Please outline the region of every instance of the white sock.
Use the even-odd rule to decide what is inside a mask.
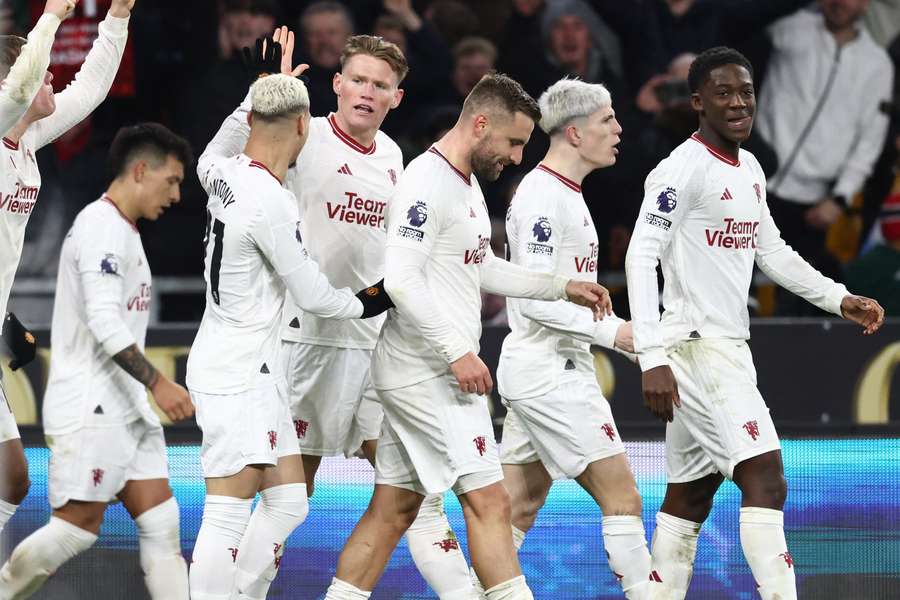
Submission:
[[[673,600],[684,599],[690,583],[701,524],[673,516],[663,512],[658,512],[656,518],[657,525],[653,535],[651,553],[652,557],[650,578],[656,583],[652,597]]]
[[[421,505],[417,517],[405,534],[412,557],[419,571],[428,584],[441,600],[472,599],[474,590],[469,577],[467,564],[455,534],[451,528],[443,508],[443,495],[439,494],[427,495]]]
[[[630,600],[644,600],[649,597],[651,562],[651,557],[647,546],[644,527],[640,517],[631,515],[629,516],[610,516],[602,518],[602,533],[610,567],[620,581],[626,597]]]
[[[252,499],[244,499],[226,496],[208,495],[205,501],[203,517],[194,548],[189,576],[191,600],[228,600],[233,586],[238,549],[250,518]]]
[[[309,511],[306,483],[296,483],[271,487],[260,492],[260,500],[254,511],[240,545],[237,560],[233,592],[231,598],[235,600],[264,600],[270,586],[276,575],[286,539],[305,519]]]
[[[48,523],[23,540],[15,549],[0,571],[0,598],[27,598],[41,587],[48,577],[67,561],[91,547],[97,539],[97,535],[82,529],[60,518],[52,517]]]
[[[334,577],[323,600],[366,600],[370,597],[372,592],[359,589],[354,586],[335,577]]]
[[[19,505],[12,504],[0,499],[0,532],[2,532],[6,524],[11,518],[15,512]]]
[[[476,598],[483,600],[486,598],[484,588],[479,579],[473,567],[470,567],[469,574],[476,593]],[[523,544],[526,534],[526,532],[518,528],[514,525],[511,525],[513,545],[516,552],[518,552]]]
[[[526,583],[524,574],[497,585],[485,591],[485,597],[489,600],[533,600],[533,595]]]
[[[176,499],[172,497],[139,515],[135,520],[138,531],[141,567],[145,575],[145,582],[152,600],[189,600],[189,590],[187,566],[181,553],[179,508]]]
[[[783,511],[757,507],[742,507],[740,511],[740,539],[744,554],[759,587],[758,592],[763,600],[796,600],[797,596],[793,559],[787,549],[783,525]]]

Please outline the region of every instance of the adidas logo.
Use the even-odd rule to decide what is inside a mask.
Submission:
[[[720,200],[731,200],[734,198],[733,197],[727,187],[726,187],[724,192],[721,197]]]
[[[294,328],[300,328],[300,323],[298,317],[294,317],[289,323],[289,327]]]
[[[469,214],[470,218],[477,218],[477,216],[472,207],[469,207]]]
[[[564,370],[575,370],[576,368],[575,364],[574,363],[571,359],[567,359],[564,368]]]
[[[263,374],[268,374],[271,372],[270,371],[266,364],[264,362],[263,365],[261,367],[259,372]]]
[[[337,171],[339,173],[348,175],[352,175],[352,173],[349,168],[349,167],[346,163],[340,167]]]
[[[95,409],[94,408],[93,414],[99,415],[103,415],[104,411],[101,405],[98,404]]]

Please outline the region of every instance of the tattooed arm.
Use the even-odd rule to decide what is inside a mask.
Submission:
[[[159,371],[152,365],[138,348],[136,344],[132,344],[116,354],[111,358],[126,372],[151,390],[158,381],[160,377]]]
[[[194,409],[189,394],[185,388],[162,375],[148,360],[135,343],[127,347],[112,356],[113,360],[130,375],[150,389],[156,403],[171,420],[176,421],[188,418],[193,415]]]

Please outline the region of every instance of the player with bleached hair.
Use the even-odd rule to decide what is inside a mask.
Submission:
[[[113,82],[126,45],[129,19],[135,0],[113,0],[106,17],[99,25],[99,34],[75,79],[64,91],[54,96],[51,73],[47,72],[54,35],[62,19],[69,15],[77,2],[73,0],[48,0],[44,13],[26,40],[13,36],[0,36],[0,211],[0,317],[5,317],[10,292],[23,247],[26,226],[39,195],[41,180],[35,155],[39,149],[52,142],[86,117],[103,101]],[[26,460],[16,424],[0,380],[0,532],[28,491],[29,484]],[[11,329],[4,325],[4,335]]]
[[[507,164],[518,164],[540,112],[535,101],[513,80],[503,75],[486,75],[468,95],[456,125],[430,149],[411,162],[400,181],[388,209],[384,284],[398,309],[390,311],[372,357],[372,379],[384,409],[385,420],[377,450],[375,491],[369,506],[341,553],[336,575],[325,597],[329,600],[368,599],[401,536],[412,523],[425,496],[453,489],[461,502],[469,533],[468,546],[474,569],[486,587],[489,600],[532,598],[513,548],[509,518],[509,498],[500,481],[503,477],[486,398],[493,385],[488,369],[479,357],[481,290],[503,295],[548,300],[565,299],[594,308],[599,319],[609,307],[608,291],[598,284],[530,270],[495,257],[490,246],[490,222],[478,178],[495,181]]]
[[[644,198],[625,260],[635,348],[641,365],[644,402],[654,414],[666,422],[667,487],[652,539],[652,566],[660,580],[652,598],[682,600],[688,592],[701,524],[711,511],[715,493],[726,476],[741,490],[740,543],[762,600],[797,600],[794,564],[785,538],[783,508],[787,493],[779,439],[769,410],[757,387],[757,375],[747,340],[750,335],[747,300],[755,264],[775,282],[822,309],[861,325],[865,335],[874,334],[883,324],[884,311],[876,300],[850,294],[846,287],[820,274],[783,240],[766,201],[766,178],[755,156],[740,147],[751,134],[756,105],[752,66],[742,54],[724,46],[703,51],[692,63],[688,77],[692,106],[699,116],[699,129],[656,167],[646,178]],[[664,313],[660,316],[657,264],[661,264],[665,281],[663,296]]]
[[[609,563],[628,599],[647,599],[650,585],[650,558],[641,517],[642,503],[608,401],[604,398],[596,377],[591,344],[626,352],[632,351],[630,323],[613,316],[595,322],[590,310],[567,302],[509,298],[507,302],[511,332],[504,341],[497,370],[498,389],[508,410],[504,424],[501,451],[505,487],[511,496],[513,541],[517,551],[545,501],[554,479],[575,479],[591,496],[603,512],[602,533]],[[550,148],[538,166],[522,179],[508,209],[506,226],[511,262],[536,271],[554,273],[578,280],[596,282],[599,245],[596,229],[581,190],[582,180],[592,171],[614,165],[621,131],[608,90],[603,85],[563,78],[540,96],[541,127],[550,137]]]
[[[398,105],[404,95],[400,85],[409,67],[399,47],[378,37],[361,35],[349,37],[341,56],[341,70],[333,76],[338,109],[331,115],[311,118],[309,137],[295,165],[289,169],[285,185],[299,200],[302,236],[307,250],[333,284],[356,289],[384,276],[385,218],[390,197],[404,168],[401,150],[391,138],[379,129],[389,111]],[[282,332],[286,376],[294,426],[300,445],[308,490],[312,495],[316,473],[323,456],[352,455],[361,451],[373,466],[383,415],[369,377],[371,358],[384,318],[341,321],[305,314],[289,297],[285,310]],[[442,598],[453,598],[472,593],[465,557],[443,509],[443,495],[436,494],[426,497],[405,537],[415,564],[432,589]],[[238,154],[248,134],[246,117],[251,104],[247,101],[227,119],[215,141],[223,154]],[[285,45],[280,71],[286,74],[300,71],[291,64],[294,34],[283,27],[276,31],[273,39]]]
[[[187,362],[187,381],[203,436],[201,459],[207,494],[201,526],[194,549],[190,578],[191,597],[195,600],[239,600],[264,598],[276,571],[285,539],[307,517],[308,505],[303,467],[280,372],[280,325],[287,290],[304,311],[324,317],[343,319],[373,316],[371,301],[379,297],[333,288],[303,247],[296,198],[282,186],[290,164],[294,163],[310,131],[309,98],[302,80],[279,74],[258,79],[251,87],[250,134],[242,153],[232,156],[217,154],[218,144],[211,143],[198,162],[199,180],[208,194],[204,277],[207,283],[206,308]],[[251,504],[258,491],[261,498],[251,517]]]

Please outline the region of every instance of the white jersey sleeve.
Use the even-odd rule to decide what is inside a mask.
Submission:
[[[99,34],[74,80],[61,92],[55,96],[56,108],[53,114],[33,124],[28,134],[34,136],[34,148],[38,149],[51,142],[83,120],[105,99],[114,80],[127,42],[129,17],[118,18],[108,14],[99,25]]]
[[[635,351],[639,358],[642,370],[646,370],[669,363],[665,353],[664,336],[660,322],[659,291],[656,268],[661,258],[667,251],[676,233],[690,214],[692,202],[701,193],[703,182],[703,172],[702,165],[670,157],[659,164],[646,178],[644,197],[626,256],[626,271],[628,295],[631,313]],[[692,282],[666,281],[667,285],[688,287]]]
[[[756,262],[760,269],[776,283],[825,311],[842,316],[841,305],[842,299],[850,293],[843,284],[837,283],[818,272],[783,240],[764,199],[759,230]]]
[[[42,410],[45,431],[49,434],[64,433],[78,428],[89,422],[99,425],[123,424],[141,418],[153,423],[159,422],[148,401],[145,387],[114,362],[112,356],[134,343],[143,351],[152,297],[151,275],[137,228],[105,197],[87,206],[80,212],[64,242],[61,252],[52,320],[50,373]]]
[[[224,158],[228,158],[238,155],[243,151],[249,137],[250,129],[247,117],[251,108],[249,92],[241,105],[226,118],[213,138],[208,144],[198,160],[197,167],[198,178],[204,188],[208,193],[207,184],[209,171],[216,161]]]
[[[26,43],[0,86],[0,136],[4,135],[18,122],[28,109],[35,95],[42,85],[46,71],[50,61],[50,53],[56,32],[60,24],[59,18],[52,14],[46,13],[40,17],[32,30],[28,35]]]

